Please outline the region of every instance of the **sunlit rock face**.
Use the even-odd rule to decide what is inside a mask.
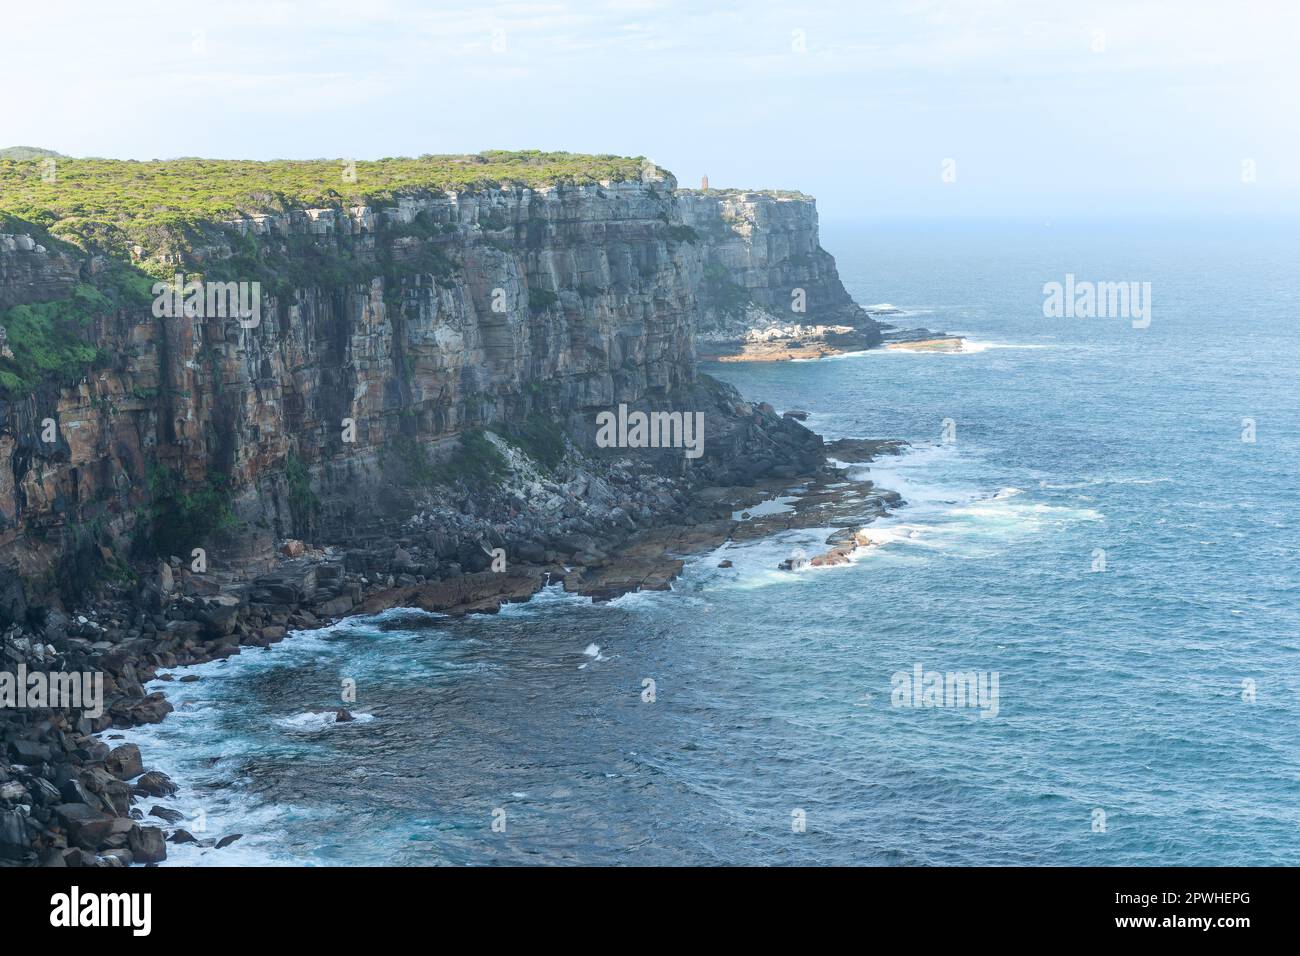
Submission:
[[[743,342],[750,333],[800,326],[850,326],[864,334],[868,346],[880,343],[877,324],[854,302],[841,283],[833,257],[820,247],[815,200],[800,194],[711,190],[706,192],[678,190],[678,205],[683,221],[695,229],[704,241],[704,274],[699,292],[700,312],[697,324],[697,340],[715,351],[720,344]]]
[[[370,495],[394,446],[412,441],[433,451],[468,428],[500,426],[539,414],[575,425],[618,403],[680,406],[697,396],[696,338],[743,338],[747,323],[834,322],[871,325],[840,285],[833,259],[819,247],[814,202],[759,193],[703,194],[680,191],[667,176],[649,181],[539,189],[513,188],[402,198],[385,207],[294,211],[202,226],[185,253],[166,260],[179,270],[260,284],[259,320],[254,328],[225,316],[155,316],[149,308],[95,317],[91,334],[102,355],[97,368],[74,386],[44,386],[31,395],[0,398],[0,562],[36,579],[51,570],[69,527],[91,524],[124,542],[147,504],[150,467],[174,467],[194,484],[216,474],[232,481],[246,549],[270,551],[272,539],[304,533],[295,523],[286,471],[301,465],[320,500],[318,532],[354,527],[379,503]],[[67,296],[77,280],[94,282],[96,261],[47,252],[26,236],[0,236],[0,307]],[[807,313],[791,312],[793,290],[802,290]]]

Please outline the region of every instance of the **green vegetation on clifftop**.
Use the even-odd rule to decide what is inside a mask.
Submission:
[[[388,158],[375,161],[305,160],[247,161],[188,158],[145,162],[104,159],[59,159],[52,178],[38,160],[0,159],[0,214],[7,213],[49,228],[52,233],[80,244],[121,245],[121,236],[149,245],[151,231],[292,208],[362,205],[391,200],[395,195],[513,185],[532,187],[565,183],[637,180],[641,175],[643,158],[558,152],[493,150],[474,155],[427,155],[416,158]]]

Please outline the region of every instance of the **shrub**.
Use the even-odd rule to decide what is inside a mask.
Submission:
[[[214,533],[233,529],[238,524],[230,505],[231,494],[227,483],[211,475],[194,491],[184,492],[182,477],[176,469],[155,465],[149,472],[149,489],[151,498],[150,521],[150,542],[156,556],[187,555]]]
[[[422,486],[463,483],[470,487],[493,487],[499,484],[509,470],[504,456],[482,431],[477,429],[463,433],[456,449],[443,459],[436,461],[431,460],[426,447],[414,438],[404,436],[392,443],[391,450],[398,463],[399,478],[407,483]]]
[[[440,480],[446,483],[464,482],[468,487],[483,486],[494,486],[500,483],[507,473],[507,463],[501,452],[486,436],[482,430],[477,429],[462,434],[460,447],[447,458],[437,464],[435,468]]]
[[[52,380],[60,384],[70,384],[83,375],[99,356],[98,349],[85,340],[94,315],[109,311],[113,305],[107,297],[92,286],[79,283],[69,299],[14,306],[0,314],[0,325],[7,331],[7,343],[13,354],[13,359],[0,358],[0,384],[11,394],[29,392],[43,381]]]
[[[136,580],[134,570],[116,553],[102,517],[83,523],[70,521],[63,530],[61,545],[54,571],[54,580],[59,594],[67,600],[79,600],[87,593],[106,581],[128,586]]]
[[[531,415],[521,423],[513,426],[507,431],[506,438],[547,470],[554,470],[562,461],[568,449],[564,430],[562,425],[539,414]]]
[[[531,311],[536,312],[543,312],[555,305],[559,299],[556,293],[543,289],[530,287],[529,292],[529,306]]]
[[[311,486],[309,473],[304,463],[294,454],[290,453],[286,460],[285,475],[288,492],[288,504],[295,534],[300,537],[309,537],[313,520],[320,507],[319,501]]]

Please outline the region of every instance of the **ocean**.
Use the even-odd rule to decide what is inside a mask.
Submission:
[[[200,682],[160,684],[178,709],[161,724],[118,732],[184,788],[171,800],[198,836],[244,835],[224,850],[169,845],[169,864],[507,864],[1300,865],[1300,524],[1299,231],[1275,222],[826,222],[821,235],[857,302],[898,306],[896,324],[965,334],[971,348],[960,354],[875,351],[811,362],[706,366],[749,398],[811,413],[806,424],[826,437],[904,438],[910,449],[856,472],[901,493],[909,504],[869,527],[880,542],[843,567],[780,572],[776,564],[799,549],[815,554],[830,529],[807,529],[693,558],[671,592],[633,594],[599,606],[552,589],[494,616],[455,620],[405,611],[351,621],[193,669]],[[1044,317],[1044,285],[1075,280],[1151,282],[1150,320]],[[921,675],[980,675],[993,707],[907,689]],[[337,707],[341,681],[357,681],[356,723],[331,725],[312,712]]]

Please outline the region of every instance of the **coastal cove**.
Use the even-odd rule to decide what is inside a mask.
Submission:
[[[895,435],[910,446],[848,472],[899,493],[906,505],[865,524],[875,544],[835,567],[780,571],[782,560],[822,553],[834,523],[737,537],[685,560],[671,587],[595,602],[556,583],[496,614],[460,618],[395,609],[298,634],[273,647],[175,672],[200,678],[165,688],[176,710],[160,723],[118,732],[183,787],[173,800],[180,813],[205,812],[209,838],[244,834],[224,850],[171,846],[167,863],[470,863],[1291,864],[1295,815],[1278,796],[1297,774],[1297,616],[1286,588],[1296,577],[1294,498],[1300,410],[1268,387],[1289,374],[1288,311],[1299,301],[1284,264],[1300,249],[1277,233],[1193,241],[1150,223],[1123,239],[1103,227],[989,226],[977,243],[906,226],[884,236],[858,225],[826,230],[855,298],[906,303],[909,323],[960,331],[973,347],[959,354],[876,350],[813,362],[708,366],[705,370],[779,410],[808,410],[807,426],[828,440]],[[1156,279],[1157,319],[1144,331],[1124,323],[1043,321],[1038,287],[1017,283],[1026,261],[1048,277],[1066,260],[1099,269],[1120,253]],[[915,670],[999,675],[998,710],[893,707],[891,677]],[[1268,423],[1269,460],[1241,441],[1238,419],[1196,399],[1208,391]],[[357,679],[356,721],[334,723],[341,679]],[[1239,284],[1206,289],[1202,262],[1227,258]],[[1200,307],[1206,296],[1236,304],[1233,334]],[[760,511],[787,515],[791,497],[771,488]],[[956,422],[955,441],[943,441],[943,420]]]

